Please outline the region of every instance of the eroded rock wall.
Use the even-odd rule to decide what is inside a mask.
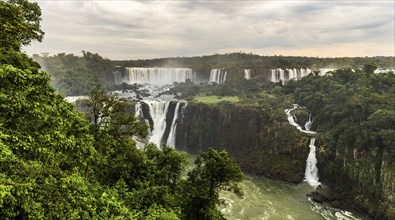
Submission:
[[[208,105],[200,103],[190,103],[186,109],[182,117],[179,118],[177,127],[176,148],[192,154],[212,148],[217,149],[226,149],[237,161],[245,172],[252,174],[264,175],[271,178],[291,182],[299,182],[303,180],[306,159],[308,154],[308,138],[301,136],[297,130],[288,124],[283,109],[276,112],[269,111],[256,106],[245,106],[227,103],[223,103],[216,105]]]

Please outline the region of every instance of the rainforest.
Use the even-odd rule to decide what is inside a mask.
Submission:
[[[266,56],[241,52],[198,56],[124,60],[112,60],[82,49],[81,56],[68,53],[27,55],[22,49],[33,41],[43,41],[44,34],[41,25],[41,10],[38,4],[24,0],[0,1],[0,52],[0,219],[7,219],[282,219],[395,219],[395,56],[348,57]]]

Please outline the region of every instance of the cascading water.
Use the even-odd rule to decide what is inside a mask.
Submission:
[[[288,69],[284,70],[280,68],[276,68],[278,69],[271,69],[270,74],[271,72],[271,76],[270,80],[275,83],[277,83],[281,80],[283,84],[290,80],[298,80],[306,76],[311,73],[311,70],[302,68],[300,69]]]
[[[210,73],[209,83],[214,83],[214,82],[218,84],[220,84],[224,82],[225,80],[226,82],[227,73],[228,72],[223,69],[212,69]]]
[[[142,107],[140,102],[137,102],[135,106],[135,117],[139,118],[143,118],[143,116]]]
[[[154,126],[149,138],[149,142],[151,142],[155,144],[159,147],[163,146],[162,145],[162,138],[166,128],[166,117],[168,109],[170,102],[168,101],[146,100],[143,101],[147,104],[148,104],[151,117],[153,121],[154,125]]]
[[[251,79],[251,70],[249,69],[244,69],[244,78],[248,80]]]
[[[180,107],[181,109],[181,116],[184,111],[187,104],[186,101],[177,101],[174,111],[172,122],[169,126],[167,121],[167,116],[169,108],[171,101],[148,100],[144,100],[135,104],[135,117],[142,119],[145,124],[148,126],[151,122],[147,119],[142,110],[142,106],[141,102],[143,102],[148,105],[149,111],[149,116],[152,120],[153,125],[151,129],[148,129],[149,136],[148,137],[148,141],[155,144],[161,149],[163,142],[175,149],[176,139],[177,120],[180,114]],[[166,129],[170,129],[169,134],[166,141],[165,136]]]
[[[283,70],[279,68],[276,69],[272,69],[271,72],[271,81],[275,83],[281,82],[280,81],[281,79],[284,83],[284,70]]]
[[[311,73],[313,72],[309,69],[303,69],[303,67],[300,71],[301,73],[301,78],[302,78],[310,74]]]
[[[178,102],[176,105],[175,109],[172,123],[170,129],[171,129],[169,135],[167,142],[167,145],[172,146],[170,147],[175,148],[176,131],[178,115],[179,109],[181,102]]]
[[[196,75],[192,69],[186,68],[144,68],[128,67],[124,70],[126,70],[126,74],[115,74],[115,83],[122,83],[124,82],[130,84],[138,83],[139,84],[147,84],[154,85],[158,86],[169,85],[173,84],[173,82],[184,82],[189,78],[193,83],[196,79]]]
[[[305,130],[310,131],[312,124],[313,123],[311,113],[309,113],[309,117],[307,122],[305,124]]]
[[[310,131],[310,130],[312,124],[311,113],[309,116],[309,120],[305,125],[305,127],[309,129],[303,130],[300,125],[295,122],[295,116],[290,113],[297,108],[301,108],[296,104],[293,105],[295,106],[291,109],[286,109],[285,111],[287,115],[289,123],[293,126],[294,126],[300,131],[310,136],[311,136],[310,144],[309,145],[310,151],[308,157],[306,161],[305,180],[309,185],[314,187],[314,188],[318,187],[321,183],[317,180],[319,179],[318,174],[318,169],[316,166],[317,160],[315,154],[316,150],[315,143],[315,137],[314,137],[317,133],[313,131]]]
[[[306,161],[305,180],[308,184],[316,188],[317,187],[321,184],[318,180],[319,179],[318,174],[318,169],[316,165],[317,163],[316,154],[316,148],[314,144],[315,144],[315,139],[316,138],[312,137],[309,145],[310,151],[308,157]]]
[[[318,71],[319,71],[319,75],[322,76],[326,75],[328,72],[334,71],[337,69],[327,68],[319,68]]]

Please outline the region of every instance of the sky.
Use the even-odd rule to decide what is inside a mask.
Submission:
[[[60,53],[72,53],[80,56],[82,50],[97,53],[106,58],[116,60],[145,59],[167,57],[184,57],[241,52],[266,55],[337,57],[372,56],[395,56],[395,0],[361,0],[357,1],[345,0],[341,1],[325,0],[275,0],[163,0],[159,1],[139,0],[71,0],[67,1],[55,0],[34,0],[42,9],[42,29],[46,33],[42,42],[34,42],[23,49],[30,55],[46,53],[53,55]]]

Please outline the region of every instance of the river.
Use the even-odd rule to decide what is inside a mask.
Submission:
[[[331,220],[366,220],[371,219],[357,213],[352,213],[344,211],[310,201],[306,195],[312,192],[313,188],[306,183],[301,183],[296,185],[278,181],[271,180],[263,177],[246,176],[245,180],[241,184],[244,194],[243,198],[239,198],[235,194],[228,192],[221,192],[221,198],[225,200],[228,205],[225,207],[220,207],[221,211],[228,220],[264,220],[268,219],[310,220],[318,220],[322,219]]]

